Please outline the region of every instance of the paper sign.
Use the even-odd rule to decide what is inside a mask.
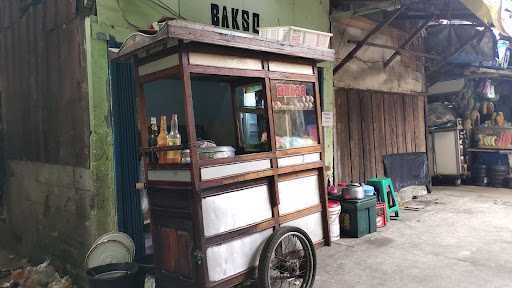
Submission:
[[[327,127],[333,127],[334,120],[334,116],[333,112],[322,112],[322,126]]]

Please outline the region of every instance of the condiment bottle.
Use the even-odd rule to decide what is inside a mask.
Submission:
[[[167,128],[166,116],[161,116],[160,119],[160,133],[158,134],[157,141],[157,146],[160,147],[165,147],[168,145]],[[167,153],[165,152],[159,152],[158,155],[158,162],[159,164],[163,164],[168,163],[167,160]]]
[[[170,131],[168,135],[167,136],[167,145],[170,146],[177,146],[181,145],[181,137],[178,130],[178,123],[177,114],[172,114],[171,119]],[[167,154],[167,162],[169,163],[178,164],[176,163],[181,163],[181,150],[175,150],[173,151],[168,151]]]

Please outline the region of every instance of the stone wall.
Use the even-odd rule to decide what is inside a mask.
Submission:
[[[394,50],[364,46],[349,63],[344,66],[334,77],[334,87],[402,93],[423,93],[425,89],[423,58],[409,55],[398,56],[386,69],[382,64],[393,54]],[[377,23],[362,17],[354,17],[333,22],[333,32],[334,36],[333,47],[336,51],[337,62],[341,61],[352,49],[355,45],[347,41],[358,41],[364,38],[367,34]],[[392,28],[385,28],[370,38],[370,42],[396,47],[403,43],[408,36],[407,32]],[[422,51],[421,35],[412,43],[408,49]],[[402,23],[405,31],[414,29],[415,25],[406,25]]]
[[[91,243],[96,235],[96,225],[93,219],[99,205],[94,194],[91,174],[89,169],[22,161],[8,161],[7,193],[5,199],[7,214],[7,223],[0,224],[0,234],[9,237],[0,237],[0,246],[12,248],[23,256],[37,263],[48,257],[56,262],[76,279],[80,279],[83,275],[79,268],[83,266],[84,258]]]

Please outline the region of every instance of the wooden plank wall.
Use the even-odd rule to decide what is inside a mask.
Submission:
[[[425,96],[414,94],[402,94],[352,89],[337,88],[335,92],[336,125],[335,154],[335,173],[337,181],[363,182],[373,177],[384,177],[383,155],[411,152],[426,152],[425,131]]]
[[[21,160],[82,167],[89,167],[89,117],[85,54],[84,19],[76,14],[76,0],[49,0],[41,1],[19,0],[1,0],[0,8],[0,92],[4,106],[2,111],[5,122],[6,155],[9,160]]]

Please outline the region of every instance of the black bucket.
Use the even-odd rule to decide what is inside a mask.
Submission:
[[[136,288],[140,287],[139,281],[137,281],[137,273],[139,268],[137,263],[116,263],[114,264],[110,264],[94,267],[87,270],[86,275],[87,273],[88,283],[90,288]]]

